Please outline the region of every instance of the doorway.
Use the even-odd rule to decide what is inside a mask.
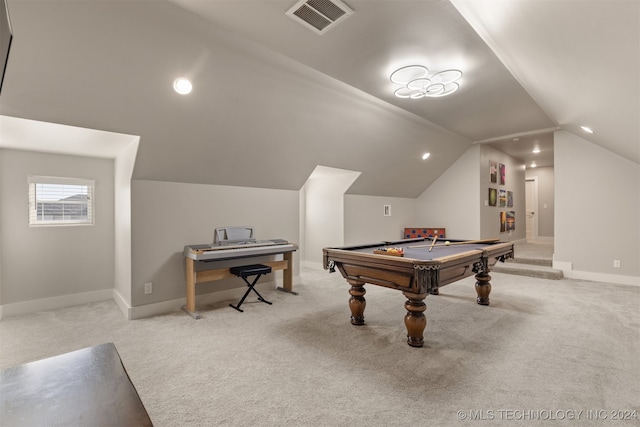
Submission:
[[[537,177],[533,177],[531,178],[527,178],[525,182],[525,201],[526,223],[526,237],[527,241],[538,240],[538,184]]]

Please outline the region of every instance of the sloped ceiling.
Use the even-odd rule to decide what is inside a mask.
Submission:
[[[640,163],[640,0],[589,1],[532,1],[493,0],[489,1],[451,0],[470,24],[486,42],[542,109],[561,127],[636,163]],[[594,135],[586,134],[579,128],[583,124],[594,130]]]
[[[456,1],[348,0],[355,14],[320,37],[284,15],[294,0],[248,1],[226,0],[118,1],[9,0],[14,39],[0,102],[2,115],[141,136],[133,178],[298,190],[317,165],[362,172],[349,193],[406,197],[416,197],[473,143],[501,144],[506,153],[519,137],[521,155],[525,157],[524,142],[549,138],[550,131],[559,127],[578,133],[581,123],[594,127],[596,134],[580,136],[639,163],[639,3],[635,1]],[[388,75],[395,67],[421,62],[435,70],[458,67],[465,71],[460,90],[449,97],[414,101],[395,98]],[[186,97],[171,91],[171,81],[182,74],[192,78],[195,90]],[[426,150],[433,154],[426,163],[419,158]],[[620,84],[603,84],[603,76]]]

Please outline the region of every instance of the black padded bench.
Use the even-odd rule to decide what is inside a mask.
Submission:
[[[233,308],[243,313],[243,311],[240,307],[248,295],[252,291],[258,295],[258,300],[270,305],[273,304],[263,298],[254,287],[257,282],[262,275],[271,273],[272,267],[260,264],[252,264],[254,265],[239,266],[230,268],[230,272],[235,275],[242,278],[248,286],[248,289],[237,305],[229,304]],[[256,276],[252,283],[248,282],[247,277]]]

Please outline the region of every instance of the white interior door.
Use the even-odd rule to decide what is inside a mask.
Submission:
[[[536,240],[538,237],[538,217],[537,213],[538,197],[538,188],[537,177],[526,179],[525,194],[526,227],[526,240]]]

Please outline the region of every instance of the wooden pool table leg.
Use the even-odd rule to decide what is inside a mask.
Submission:
[[[405,308],[407,312],[404,318],[405,325],[407,330],[407,344],[413,347],[422,347],[424,343],[423,335],[427,322],[426,316],[424,314],[426,307],[424,300],[428,294],[416,294],[408,292],[403,292],[407,300],[405,303]]]
[[[352,314],[351,317],[351,323],[354,325],[364,325],[364,312],[366,305],[366,301],[364,297],[366,293],[364,286],[364,282],[357,281],[353,280],[347,280],[351,286],[349,292],[351,296],[349,300],[349,306]]]
[[[491,291],[491,285],[490,283],[491,277],[487,272],[482,272],[475,275],[476,281],[475,287],[477,294],[477,303],[481,305],[490,305],[489,295]]]

